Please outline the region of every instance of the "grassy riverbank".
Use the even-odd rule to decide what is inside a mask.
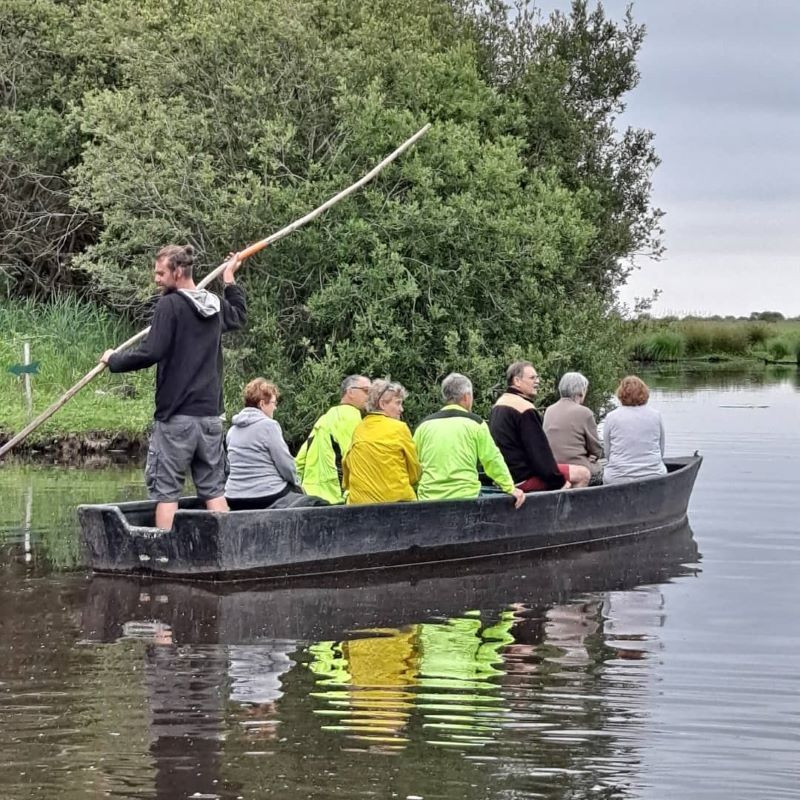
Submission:
[[[675,361],[686,358],[759,359],[777,362],[790,361],[800,361],[800,320],[786,320],[771,322],[744,319],[734,320],[719,320],[689,318],[674,320],[640,320],[632,323],[628,351],[631,359],[648,362]]]
[[[32,376],[33,415],[40,413],[97,364],[97,358],[105,349],[127,339],[133,332],[129,325],[98,305],[66,297],[42,305],[30,301],[6,302],[0,305],[0,328],[4,332],[0,344],[0,434],[5,440],[28,422],[22,378],[8,372],[8,367],[22,363],[24,341],[30,342],[32,361],[39,363],[39,372]],[[29,444],[39,444],[66,434],[87,435],[100,432],[111,432],[135,438],[144,434],[152,417],[153,401],[153,370],[123,375],[103,374],[81,391],[50,420],[31,435]]]

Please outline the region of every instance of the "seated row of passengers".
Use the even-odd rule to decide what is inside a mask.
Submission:
[[[637,376],[624,377],[616,393],[622,405],[606,417],[602,443],[593,413],[583,405],[589,381],[578,372],[565,373],[559,384],[560,400],[547,409],[542,419],[534,403],[540,380],[531,362],[517,361],[508,366],[506,390],[493,405],[488,423],[472,412],[474,387],[467,376],[450,373],[441,383],[444,407],[422,420],[413,433],[401,419],[407,392],[400,383],[352,374],[342,382],[340,402],[320,417],[294,459],[273,416],[279,396],[278,387],[260,377],[245,387],[245,408],[235,416],[227,437],[230,471],[225,494],[231,511],[308,504],[358,504],[424,500],[476,498],[483,490],[477,466],[502,491],[513,496],[516,508],[523,504],[526,492],[586,487],[590,484],[622,482],[664,473],[664,430],[659,413],[647,407],[648,388]]]

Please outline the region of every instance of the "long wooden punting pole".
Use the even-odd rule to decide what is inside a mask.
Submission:
[[[419,139],[427,133],[431,126],[427,124],[385,158],[358,181],[329,199],[319,207],[266,238],[249,246],[240,253],[240,257],[244,260],[309,223],[340,201],[361,188]],[[6,454],[55,413],[107,367],[102,362],[97,365],[55,402],[0,448],[0,457]],[[148,334],[148,327],[115,348],[114,352],[121,352],[142,339]],[[197,284],[198,288],[204,287],[221,274],[226,266],[223,262]]]

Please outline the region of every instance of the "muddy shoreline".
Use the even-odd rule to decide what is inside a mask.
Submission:
[[[35,440],[34,442],[22,441],[6,458],[24,462],[58,464],[70,466],[102,467],[120,463],[126,464],[143,462],[146,455],[148,438],[146,434],[134,435],[115,432],[97,431],[77,434],[60,434]],[[12,435],[4,432],[0,434],[0,446],[11,439]]]

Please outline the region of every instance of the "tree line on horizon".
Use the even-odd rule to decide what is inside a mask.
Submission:
[[[285,423],[290,437],[306,429],[345,373],[390,374],[412,390],[408,406],[412,420],[437,403],[436,383],[453,368],[471,375],[482,410],[510,360],[525,356],[553,379],[569,368],[588,375],[598,403],[618,376],[625,355],[616,295],[638,253],[661,253],[661,212],[651,205],[651,175],[658,162],[650,131],[618,126],[626,95],[638,82],[637,56],[645,33],[629,12],[617,22],[583,0],[545,18],[531,6],[469,0],[197,0],[6,0],[0,14],[0,296],[46,300],[68,293],[110,307],[136,323],[145,317],[154,252],[167,242],[191,242],[201,251],[200,275],[242,247],[291,222],[358,178],[426,121],[434,123],[430,133],[372,184],[306,228],[251,260],[242,273],[252,307],[248,329],[228,342],[228,392],[258,373],[273,379],[285,390]]]

